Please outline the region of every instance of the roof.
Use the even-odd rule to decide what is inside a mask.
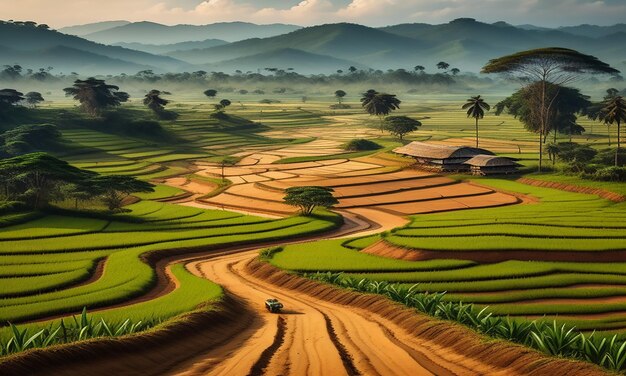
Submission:
[[[516,162],[509,158],[499,156],[489,155],[484,155],[480,154],[482,155],[477,155],[463,163],[465,164],[478,167],[507,167],[520,166],[520,164]]]
[[[464,158],[470,158],[480,154],[489,155],[493,155],[493,153],[487,150],[477,148],[461,146],[453,146],[429,144],[422,142],[415,141],[393,150],[395,153],[424,158],[433,159]]]

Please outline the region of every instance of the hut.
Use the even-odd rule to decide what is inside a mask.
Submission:
[[[516,173],[520,164],[509,158],[491,155],[477,155],[463,163],[468,166],[470,171],[474,175],[483,175],[506,174]]]
[[[432,171],[439,172],[468,171],[470,166],[464,163],[478,155],[495,155],[491,152],[483,149],[463,146],[453,146],[430,144],[416,141],[392,150],[396,153],[413,157],[416,161],[420,168]]]

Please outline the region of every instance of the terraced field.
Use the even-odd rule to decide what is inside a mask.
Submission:
[[[483,179],[480,183],[498,189],[535,197],[539,202],[500,208],[460,211],[414,216],[408,225],[383,234],[382,238],[371,237],[348,242],[334,241],[325,244],[291,245],[275,255],[272,262],[283,268],[305,272],[320,271],[345,272],[347,277],[362,278],[406,284],[407,288],[417,283],[420,291],[447,292],[446,299],[485,306],[495,314],[517,317],[557,319],[587,330],[626,331],[626,206],[593,196],[535,187],[503,180]]]
[[[210,282],[189,275],[183,268],[167,270],[175,276],[169,286],[166,278],[159,279],[158,274],[160,260],[195,252],[222,249],[237,244],[271,241],[321,232],[335,227],[336,220],[334,216],[314,218],[292,217],[276,220],[220,211],[211,211],[148,201],[143,201],[129,207],[132,211],[109,220],[48,215],[15,225],[8,224],[0,229],[0,276],[3,285],[0,306],[0,321],[17,323],[46,320],[79,312],[86,306],[90,311],[102,310],[98,317],[159,321],[195,308],[201,303],[219,296],[219,290],[205,288]],[[0,329],[0,337],[9,335],[9,329]]]

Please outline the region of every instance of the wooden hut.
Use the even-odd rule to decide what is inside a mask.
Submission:
[[[477,155],[463,163],[468,166],[470,171],[474,175],[484,175],[507,174],[516,173],[520,164],[509,158],[491,155]]]
[[[464,163],[478,155],[494,155],[490,151],[478,148],[459,146],[453,146],[430,144],[416,141],[393,150],[396,153],[413,157],[416,161],[420,168],[432,171],[441,172],[464,171],[469,171],[469,166]]]

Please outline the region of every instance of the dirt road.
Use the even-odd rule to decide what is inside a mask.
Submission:
[[[233,338],[225,345],[190,360],[176,369],[172,374],[179,375],[243,375],[256,374],[279,375],[414,375],[479,374],[486,369],[478,362],[472,361],[459,354],[455,354],[432,343],[418,339],[388,320],[364,310],[332,303],[303,294],[298,294],[256,278],[247,271],[246,264],[256,256],[257,252],[245,252],[187,264],[190,270],[221,285],[231,294],[256,310],[257,314],[249,328]],[[279,314],[267,313],[263,308],[263,301],[270,297],[278,298],[285,306],[285,310]]]

